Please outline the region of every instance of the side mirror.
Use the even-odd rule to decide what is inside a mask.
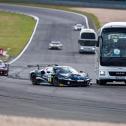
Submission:
[[[99,47],[99,41],[100,37],[98,37],[96,41],[96,47]]]
[[[78,41],[79,44],[84,41],[80,39]]]
[[[102,41],[102,36],[99,36],[96,43],[96,47],[99,47],[99,45]]]
[[[9,64],[5,64],[5,67],[9,68]]]
[[[97,40],[96,43],[96,47],[99,47],[99,40]]]

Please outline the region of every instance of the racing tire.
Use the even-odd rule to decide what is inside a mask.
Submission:
[[[8,70],[6,76],[10,75],[9,74],[9,71]]]
[[[36,80],[32,80],[32,85],[40,85],[40,83]]]
[[[126,86],[126,81],[124,81],[124,82]]]
[[[35,81],[32,81],[32,85],[37,85],[39,84]]]
[[[35,74],[31,74],[31,78],[30,76],[32,83],[32,85],[39,85],[39,84],[36,79],[36,75]]]
[[[96,83],[99,85],[106,85],[107,82],[104,80],[96,80]]]
[[[4,75],[7,76],[8,76],[8,72]]]
[[[54,78],[53,80],[53,84],[55,87],[59,87],[59,82],[58,78]]]
[[[88,87],[92,85],[90,82],[88,82],[85,84],[80,86],[83,87]]]
[[[86,87],[88,87],[92,85],[93,84],[89,82],[91,81],[87,82]]]

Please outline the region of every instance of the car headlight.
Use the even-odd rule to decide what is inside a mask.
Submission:
[[[100,70],[100,74],[101,76],[105,76],[105,71]]]
[[[92,50],[95,50],[94,46],[93,48],[92,46]]]
[[[84,50],[83,49],[85,48],[81,46],[80,49]]]

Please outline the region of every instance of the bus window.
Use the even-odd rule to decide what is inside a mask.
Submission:
[[[95,34],[93,33],[82,33],[81,35],[81,39],[96,39]]]

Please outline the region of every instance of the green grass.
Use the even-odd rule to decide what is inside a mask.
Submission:
[[[23,15],[11,13],[5,12],[0,11],[0,48],[3,48],[4,50],[8,50],[8,52],[10,56],[10,57],[14,57],[18,55],[23,49],[27,43],[32,33],[33,29],[35,25],[35,20],[31,17],[30,17]]]

